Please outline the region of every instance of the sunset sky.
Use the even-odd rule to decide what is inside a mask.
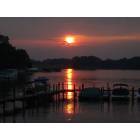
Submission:
[[[70,58],[74,56],[89,55],[93,55],[102,58],[111,58],[116,59],[124,57],[128,57],[139,56],[140,52],[140,18],[43,18],[0,18],[0,34],[9,36],[11,42],[14,46],[18,48],[22,48],[26,49],[29,54],[31,58],[37,59],[56,58],[65,57]],[[70,36],[74,37],[74,42],[70,45],[65,42],[65,37]]]

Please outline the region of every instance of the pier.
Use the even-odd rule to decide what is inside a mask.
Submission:
[[[73,96],[72,100],[75,102],[79,100],[79,93],[83,91],[87,88],[84,84],[79,85],[81,86],[75,84],[71,85],[72,84],[68,84],[60,83],[60,82],[56,84],[48,84],[41,88],[42,89],[35,88],[37,87],[27,88],[30,85],[27,85],[22,89],[20,91],[14,87],[13,87],[12,91],[9,96],[3,96],[0,100],[0,115],[4,116],[5,115],[14,114],[20,111],[22,111],[24,115],[24,113],[28,107],[29,108],[38,107],[42,105],[46,104],[50,102],[54,102],[57,103],[62,102],[68,100],[67,97],[67,95],[70,91],[73,95]],[[103,98],[102,97],[101,101],[105,101],[109,102],[112,101],[112,93],[113,89],[109,87],[106,88],[102,87],[100,88],[99,89],[101,94]],[[133,104],[134,102],[134,101],[137,97],[136,98],[135,93],[140,91],[140,89],[137,89],[133,87],[129,88],[129,90],[130,93],[129,98]],[[10,104],[10,110],[7,108],[7,104]],[[108,93],[107,95],[105,94]],[[18,103],[18,107],[17,105]],[[94,103],[94,100],[93,101]]]

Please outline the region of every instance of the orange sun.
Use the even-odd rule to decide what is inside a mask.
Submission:
[[[72,36],[66,36],[65,38],[65,42],[69,44],[71,44],[75,42],[75,38]]]

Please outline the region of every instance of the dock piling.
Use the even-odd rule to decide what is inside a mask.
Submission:
[[[133,86],[132,88],[132,102],[134,102],[134,98],[135,94],[134,96],[135,90]]]
[[[16,88],[14,86],[13,91],[13,113],[15,113],[16,107]]]
[[[84,90],[84,84],[82,84],[82,90]]]

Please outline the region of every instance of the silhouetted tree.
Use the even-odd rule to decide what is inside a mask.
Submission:
[[[110,59],[103,60],[97,57],[93,56],[83,56],[79,57],[77,56],[70,59],[61,58],[59,59],[48,59],[44,61],[40,62],[33,62],[34,66],[54,68],[54,67],[62,69],[64,68],[71,67],[75,69],[107,69],[140,69],[140,57],[134,57],[129,59],[127,58],[123,58],[118,60],[114,60]]]
[[[30,59],[26,51],[22,49],[18,49],[20,50],[16,50],[16,63],[18,68],[20,69],[24,68],[29,67],[31,66]]]
[[[0,68],[2,69],[11,68],[15,68],[20,69],[29,67],[31,63],[30,64],[30,59],[26,51],[21,49],[22,50],[19,50],[12,46],[9,42],[9,38],[6,36],[0,35]]]

